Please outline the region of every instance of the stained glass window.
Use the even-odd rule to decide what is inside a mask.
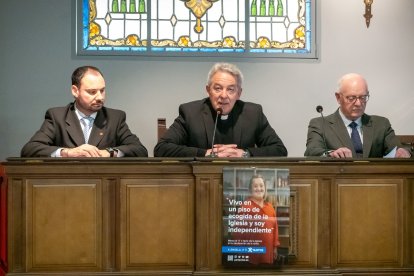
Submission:
[[[79,16],[78,49],[78,54],[110,54],[156,56],[221,56],[244,57],[294,57],[315,58],[315,0],[152,0],[78,0],[78,12]]]

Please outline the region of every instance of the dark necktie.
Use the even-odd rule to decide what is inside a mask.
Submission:
[[[348,125],[350,126],[352,130],[351,134],[351,138],[355,151],[358,154],[356,155],[360,155],[363,153],[363,149],[361,139],[359,133],[357,129],[358,124],[353,121]]]

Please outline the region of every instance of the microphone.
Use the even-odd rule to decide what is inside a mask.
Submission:
[[[320,105],[319,104],[316,108],[317,112],[322,114],[322,118],[323,117],[322,110],[323,112],[323,107]]]
[[[329,152],[326,141],[325,132],[325,119],[323,113],[323,107],[321,105],[317,105],[319,106],[316,106],[316,111],[321,114],[322,120],[323,120],[322,127],[322,134],[324,146],[324,149],[323,156],[328,156]]]
[[[217,123],[219,115],[221,115],[223,111],[220,107],[216,109],[216,115],[214,129],[212,139],[211,150],[210,157],[217,157],[217,153],[216,155],[213,150],[214,146],[215,135],[217,127]]]

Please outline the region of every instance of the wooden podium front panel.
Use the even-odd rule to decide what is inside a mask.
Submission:
[[[316,205],[317,183],[317,179],[299,179],[291,178],[290,186],[291,194],[294,194],[294,201],[291,202],[291,213],[290,215],[292,219],[290,227],[291,227],[291,252],[296,256],[291,262],[292,267],[316,267],[317,257],[317,251],[314,249],[318,248],[317,243],[317,212]]]
[[[192,270],[194,262],[194,208],[193,204],[194,183],[193,179],[153,179],[121,179],[121,249],[121,270],[154,269],[185,269]]]
[[[402,227],[402,203],[401,196],[403,179],[337,179],[337,185],[337,262],[338,266],[401,266],[401,261],[403,228]]]
[[[7,267],[7,212],[7,180],[5,171],[4,167],[0,165],[0,276],[6,275]]]
[[[407,245],[404,252],[404,265],[409,264],[414,267],[414,178],[408,178],[405,184],[405,188],[403,192],[404,206],[403,208],[407,210],[404,214],[404,223],[407,227],[405,234],[406,239],[402,243]]]
[[[316,162],[296,162],[288,159],[240,162],[164,162],[130,161],[86,162],[82,161],[68,162],[53,159],[45,162],[8,162],[4,164],[8,179],[8,222],[7,256],[9,275],[104,275],[266,275],[270,274],[291,275],[359,275],[363,274],[394,275],[414,275],[414,162],[410,160],[355,162],[350,161]],[[221,259],[223,166],[286,168],[290,169],[291,199],[292,255],[282,269],[235,270],[222,266]]]
[[[196,198],[196,215],[195,229],[196,235],[196,264],[195,266],[197,271],[211,271],[220,268],[221,264],[222,229],[222,213],[223,191],[222,174],[203,175],[205,174],[196,177]]]
[[[26,183],[26,205],[25,212],[27,224],[27,240],[26,249],[27,271],[33,271],[40,270],[44,271],[63,270],[101,270],[102,250],[101,246],[102,240],[101,185],[100,180],[94,179],[29,179]]]

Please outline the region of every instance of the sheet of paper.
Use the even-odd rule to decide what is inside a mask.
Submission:
[[[389,153],[384,156],[384,158],[395,158],[397,147],[397,146],[393,148]]]

